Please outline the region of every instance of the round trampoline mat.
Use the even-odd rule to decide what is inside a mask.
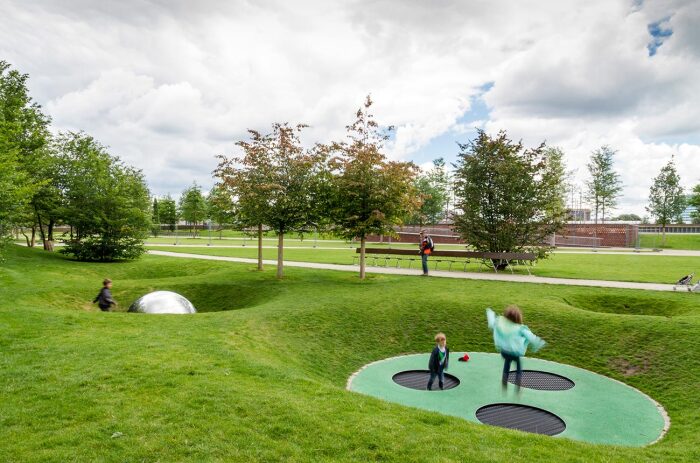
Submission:
[[[521,386],[531,389],[549,391],[562,391],[570,389],[574,387],[575,383],[568,378],[560,375],[548,372],[535,370],[522,370]],[[511,371],[508,377],[508,381],[513,384],[516,384],[516,371]]]
[[[662,406],[641,392],[623,383],[578,367],[534,358],[525,358],[523,382],[525,387],[518,389],[509,383],[505,389],[501,387],[503,360],[499,353],[469,352],[469,362],[455,362],[450,365],[449,375],[445,377],[446,388],[452,388],[435,394],[425,391],[429,377],[426,367],[430,353],[406,355],[377,361],[364,366],[348,379],[347,389],[392,402],[461,418],[478,423],[485,423],[508,428],[592,443],[623,446],[645,446],[658,441],[668,430],[670,423]],[[452,352],[453,356],[460,356],[464,353]],[[439,389],[434,383],[433,390]]]
[[[427,370],[408,370],[395,373],[392,378],[395,383],[408,388],[419,390],[426,390],[428,382],[430,378],[430,372]],[[444,390],[455,388],[460,384],[460,380],[454,376],[444,372]],[[439,390],[438,379],[436,376],[432,389],[433,390]]]
[[[481,423],[527,432],[547,435],[552,436],[562,433],[566,428],[565,422],[558,416],[548,411],[535,407],[524,405],[508,403],[498,403],[486,405],[480,408],[476,411],[476,417]]]

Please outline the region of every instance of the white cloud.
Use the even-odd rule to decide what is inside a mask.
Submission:
[[[130,163],[143,169],[155,193],[178,193],[194,180],[209,188],[216,154],[232,153],[234,140],[246,136],[246,128],[266,129],[274,121],[310,123],[306,139],[322,141],[341,136],[366,94],[372,93],[378,121],[398,127],[389,149],[391,157],[409,159],[414,152],[443,134],[454,134],[456,139],[476,125],[492,131],[502,127],[531,145],[545,139],[566,149],[569,163],[582,175],[589,152],[605,143],[618,150],[618,165],[626,186],[622,208],[641,212],[651,178],[670,155],[675,153],[687,186],[700,180],[692,167],[700,162],[700,93],[696,91],[700,76],[700,4],[699,0],[662,2],[591,1],[391,1],[363,2],[201,1],[126,0],[121,2],[0,0],[0,56],[31,76],[32,93],[54,119],[57,129],[85,129]],[[664,19],[673,32],[650,58],[646,46],[652,40],[646,25]],[[483,97],[491,112],[475,122],[460,122],[486,83],[494,83]]]

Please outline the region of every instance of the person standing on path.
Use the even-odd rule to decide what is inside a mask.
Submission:
[[[422,263],[423,276],[427,276],[429,271],[428,266],[428,257],[434,249],[434,244],[431,238],[428,234],[426,230],[421,230],[420,235],[420,252]]]
[[[103,286],[99,293],[93,301],[93,303],[97,303],[101,311],[105,312],[109,312],[112,305],[117,306],[117,302],[113,298],[111,292],[112,285],[112,281],[109,279],[105,279],[103,282]]]

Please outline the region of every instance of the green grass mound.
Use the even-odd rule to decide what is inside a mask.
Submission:
[[[570,303],[595,296],[646,298],[647,292],[413,277],[375,276],[362,283],[351,273],[288,268],[286,280],[274,281],[274,271],[256,272],[251,265],[151,257],[135,262],[112,264],[83,264],[37,250],[12,248],[0,272],[0,461],[456,461],[509,461],[520,458],[541,461],[621,462],[694,461],[700,460],[697,412],[700,330],[697,294],[671,293],[653,296],[677,305],[673,316],[642,316],[584,310]],[[639,449],[600,445],[492,428],[438,413],[415,409],[344,390],[348,376],[367,363],[408,352],[429,352],[435,332],[444,331],[453,350],[493,351],[484,315],[486,305],[499,309],[512,302],[523,307],[527,324],[550,343],[538,357],[587,369],[623,381],[664,404],[673,423],[668,434],[657,444]],[[115,280],[113,292],[123,311],[139,296],[156,289],[177,291],[206,313],[183,317],[100,312],[90,303],[105,276]]]

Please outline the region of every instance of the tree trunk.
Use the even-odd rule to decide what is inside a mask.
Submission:
[[[258,224],[258,270],[263,272],[263,226],[262,224]]]
[[[36,231],[36,227],[32,225],[31,230],[31,237],[25,233],[24,229],[22,226],[20,229],[21,234],[24,236],[27,244],[27,247],[32,248],[35,246]]]
[[[277,279],[283,279],[284,252],[283,248],[284,240],[284,233],[281,229],[278,234],[278,238],[277,273]]]
[[[48,229],[47,237],[47,241],[44,247],[44,249],[51,251],[54,251],[54,243],[53,232],[55,224],[55,222],[53,219],[49,219],[49,222],[47,227]]]
[[[41,238],[42,239],[43,249],[47,251],[53,251],[52,246],[49,246],[46,235],[45,234],[43,226],[41,219],[41,216],[35,208]]]
[[[361,248],[360,257],[360,279],[363,280],[365,279],[365,238],[364,234],[361,238],[361,245],[360,250]]]

